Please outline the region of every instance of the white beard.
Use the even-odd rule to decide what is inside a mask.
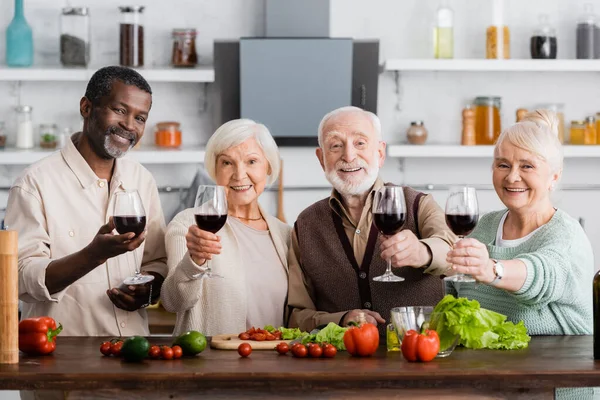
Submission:
[[[337,173],[340,163],[342,166],[346,163],[338,162],[335,168],[326,172],[326,178],[337,191],[343,196],[352,196],[361,195],[367,192],[374,184],[378,177],[379,171],[379,166],[376,164],[372,166],[368,166],[365,161],[359,160],[358,165],[350,166],[347,168],[360,167],[364,168],[367,173],[367,175],[361,182],[344,181]]]

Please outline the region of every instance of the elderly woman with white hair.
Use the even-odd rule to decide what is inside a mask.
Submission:
[[[217,234],[201,230],[195,224],[193,208],[182,211],[168,225],[166,240],[169,273],[162,286],[161,301],[167,311],[177,313],[174,335],[193,329],[208,335],[242,332],[252,326],[283,326],[288,280],[287,254],[290,241],[291,227],[269,215],[259,206],[258,199],[266,187],[277,179],[280,168],[280,160],[277,145],[266,127],[248,119],[231,120],[218,128],[207,143],[205,158],[205,169],[217,184],[226,188],[228,211],[227,223]],[[224,278],[205,278],[206,263],[209,259],[212,271]]]
[[[456,272],[471,274],[481,285],[450,283],[449,291],[460,296],[478,300],[482,307],[507,315],[509,320],[515,322],[523,320],[531,335],[574,335],[591,334],[593,330],[592,283],[594,272],[593,254],[589,240],[579,223],[564,211],[553,206],[551,195],[562,173],[563,160],[561,144],[557,138],[558,121],[555,114],[544,110],[536,110],[502,133],[495,146],[493,168],[493,183],[496,193],[507,209],[486,214],[469,237],[458,242],[447,258]]]

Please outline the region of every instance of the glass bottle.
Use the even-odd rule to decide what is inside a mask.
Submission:
[[[594,116],[590,116],[586,118],[586,123],[584,139],[584,144],[587,145],[595,145],[597,142],[596,121]]]
[[[119,8],[121,12],[120,31],[120,65],[131,67],[142,67],[144,64],[144,28],[142,22],[142,15],[144,8],[143,6],[125,6]]]
[[[24,105],[16,107],[17,129],[16,147],[22,149],[30,149],[34,147],[32,113],[32,107],[30,106]]]
[[[445,3],[436,11],[436,26],[434,30],[434,57],[438,59],[453,59],[453,11]]]
[[[486,59],[510,59],[510,34],[508,26],[504,23],[504,4],[503,0],[493,0],[493,24],[487,28],[486,35]]]
[[[27,67],[33,65],[33,39],[32,30],[25,18],[24,13],[24,7],[23,0],[15,0],[15,10],[13,19],[6,29],[6,62],[9,67]]]
[[[570,144],[575,145],[583,145],[584,143],[586,127],[586,121],[578,120],[571,121],[570,136]]]
[[[593,281],[593,321],[594,325],[593,336],[593,345],[594,359],[599,361],[600,357],[600,296],[600,270],[595,275]]]
[[[533,34],[530,41],[530,50],[532,59],[557,59],[557,43],[556,30],[548,23],[548,15],[542,13],[539,17],[540,24]]]
[[[516,112],[516,121],[517,123],[523,120],[525,116],[528,112],[528,110],[524,108],[518,108]]]
[[[87,7],[66,7],[62,9],[61,20],[60,53],[61,63],[66,66],[87,66],[90,59],[90,34],[89,13]]]
[[[593,14],[593,5],[588,3],[584,7],[584,15],[581,16],[578,22],[576,30],[576,59],[589,59],[600,58],[600,29],[596,15]]]
[[[195,41],[197,34],[196,29],[174,29],[172,33],[173,41],[172,64],[175,67],[194,67],[197,63],[197,57],[195,45]]]

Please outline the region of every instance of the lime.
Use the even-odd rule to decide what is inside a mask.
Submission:
[[[121,354],[126,361],[135,362],[141,361],[147,357],[149,350],[150,346],[148,341],[146,338],[139,336],[133,336],[126,339],[123,343],[121,350]]]
[[[184,355],[193,356],[202,352],[206,348],[207,342],[206,338],[201,332],[191,330],[177,337],[173,344],[181,347]]]

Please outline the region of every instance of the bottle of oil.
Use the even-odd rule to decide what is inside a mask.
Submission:
[[[594,337],[593,343],[594,347],[594,359],[600,360],[600,300],[600,270],[595,275],[593,281],[593,315],[594,329],[593,333]]]
[[[436,25],[434,31],[434,57],[438,59],[452,59],[454,55],[453,48],[453,11],[447,5],[443,4],[436,12]]]

